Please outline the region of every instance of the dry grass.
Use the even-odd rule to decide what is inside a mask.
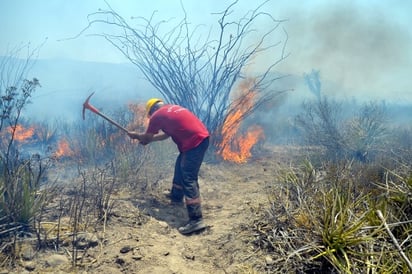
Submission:
[[[411,255],[411,245],[409,237],[412,228],[410,211],[411,179],[393,171],[387,172],[387,176],[378,176],[365,166],[360,167],[352,162],[326,165],[316,170],[307,160],[297,168],[288,166],[279,169],[279,173],[268,196],[270,202],[268,206],[254,210],[251,226],[244,226],[249,232],[247,238],[257,248],[272,258],[273,264],[259,264],[257,270],[274,273],[404,273],[409,269],[407,257]],[[386,222],[400,244],[397,248],[385,227]],[[378,209],[385,213],[385,223],[377,216]],[[365,169],[371,177],[364,175]],[[376,178],[383,179],[378,182]]]

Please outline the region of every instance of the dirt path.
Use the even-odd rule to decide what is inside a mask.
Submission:
[[[140,227],[132,224],[127,229],[123,226],[117,228],[111,227],[110,232],[129,235],[130,239],[118,241],[113,247],[113,253],[108,258],[107,262],[89,272],[96,273],[107,271],[107,267],[115,267],[112,271],[132,273],[237,273],[241,264],[240,257],[246,247],[239,236],[239,226],[248,222],[249,207],[257,206],[265,200],[264,189],[265,181],[259,180],[256,176],[262,177],[256,166],[246,165],[239,166],[229,164],[220,166],[203,165],[200,182],[203,204],[204,218],[208,228],[203,232],[189,236],[184,236],[177,232],[177,228],[187,220],[185,207],[171,206],[161,193],[156,197],[144,197],[140,200],[134,201],[130,213],[135,209],[141,209],[150,219]],[[127,245],[133,247],[131,251],[125,254],[118,252]],[[133,214],[129,214],[129,218],[121,214],[122,223],[133,218]],[[125,263],[115,265],[116,258],[121,258]],[[126,203],[121,208],[131,207]]]
[[[79,259],[79,264],[83,267],[72,270],[70,266],[69,252],[61,253],[58,261],[51,260],[54,254],[50,252],[39,254],[31,261],[21,263],[22,267],[34,273],[175,273],[183,274],[188,273],[245,273],[242,269],[248,268],[243,259],[249,252],[250,247],[242,240],[241,225],[247,225],[250,221],[250,209],[267,204],[266,185],[272,181],[275,164],[271,157],[263,159],[256,160],[251,164],[223,164],[217,165],[203,164],[200,175],[200,183],[204,218],[208,228],[203,232],[188,236],[181,235],[176,229],[187,220],[186,209],[182,206],[170,205],[163,195],[170,183],[170,178],[163,179],[159,191],[150,195],[141,196],[137,193],[129,193],[121,195],[117,200],[113,212],[113,217],[103,231],[95,232],[93,236],[97,238],[97,246],[90,248]],[[20,269],[14,273],[22,273]]]

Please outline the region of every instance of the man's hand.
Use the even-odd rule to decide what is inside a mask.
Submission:
[[[139,141],[141,140],[141,136],[138,132],[132,131],[128,131],[127,133],[130,138],[133,139],[138,139]]]
[[[147,145],[149,142],[143,140],[141,141],[138,142],[143,145]]]
[[[145,145],[146,145],[154,141],[161,141],[166,139],[170,137],[169,136],[163,132],[155,135],[150,133],[139,133],[134,131],[130,131],[127,133],[130,138],[139,140],[140,144]]]
[[[128,134],[128,136],[132,139],[136,139],[138,140],[140,144],[145,145],[149,144],[152,140],[153,138],[153,134],[141,133],[139,133],[135,131],[130,131],[126,133]]]

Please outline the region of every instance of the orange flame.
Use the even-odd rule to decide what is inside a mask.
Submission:
[[[57,149],[54,154],[55,157],[64,157],[62,156],[69,157],[74,155],[74,154],[73,150],[70,148],[69,143],[67,140],[63,139],[64,140],[59,141]]]
[[[147,116],[144,104],[139,104],[129,103],[128,107],[129,109],[133,114],[133,118],[131,122],[129,123],[128,127],[131,128],[143,130],[147,124],[148,122]]]
[[[34,136],[34,127],[26,128],[25,128],[21,125],[17,125],[14,127],[11,126],[7,128],[7,131],[12,135],[14,131],[14,140],[21,142],[26,141]]]
[[[249,127],[247,131],[243,136],[239,136],[239,130],[241,126],[242,120],[245,114],[252,109],[257,92],[252,90],[254,84],[253,80],[249,79],[241,83],[239,94],[233,102],[223,125],[221,134],[222,136],[222,141],[219,146],[220,150],[219,153],[222,157],[225,160],[238,163],[245,163],[251,156],[251,149],[260,139],[264,138],[264,132],[262,128],[256,125]]]
[[[146,113],[145,104],[139,103],[129,103],[128,106],[129,109],[132,113],[133,114],[131,122],[128,124],[128,128],[132,129],[134,131],[144,131],[147,125],[149,120]],[[138,141],[136,140],[129,140],[133,143],[138,143]]]

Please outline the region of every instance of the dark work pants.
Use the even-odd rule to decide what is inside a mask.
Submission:
[[[182,200],[184,196],[189,217],[192,220],[202,219],[202,215],[198,177],[199,171],[209,144],[209,138],[206,138],[196,147],[188,151],[179,154],[176,160],[174,173],[173,184],[171,195],[173,200]]]

